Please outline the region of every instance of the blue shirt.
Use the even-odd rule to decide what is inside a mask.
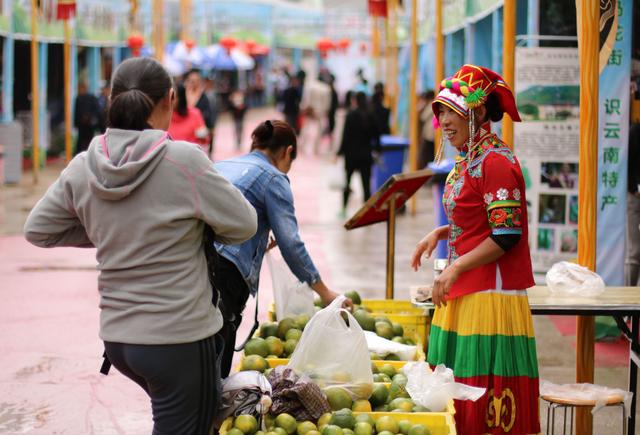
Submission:
[[[257,150],[244,156],[219,162],[214,165],[215,169],[236,187],[255,208],[258,219],[258,228],[256,234],[249,240],[240,244],[230,245],[215,244],[219,254],[234,263],[245,279],[251,293],[255,294],[258,288],[260,271],[267,245],[269,232],[272,231],[285,261],[293,273],[298,279],[311,285],[319,281],[320,277],[299,235],[299,230],[294,210],[293,197],[288,177],[269,162],[267,156]]]

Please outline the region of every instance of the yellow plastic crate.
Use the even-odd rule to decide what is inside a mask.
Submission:
[[[362,305],[370,309],[373,316],[382,316],[386,317],[391,321],[400,324],[403,328],[406,335],[415,335],[423,345],[422,349],[426,352],[428,344],[428,340],[430,329],[430,323],[431,319],[426,310],[414,307],[410,301],[402,300],[382,300],[366,299],[362,301]]]
[[[371,415],[374,421],[383,416],[388,416],[393,417],[396,421],[407,420],[414,424],[424,424],[430,431],[432,435],[457,435],[457,433],[453,416],[453,412],[444,412],[438,413],[434,412],[426,413],[422,413],[372,412],[367,414]],[[219,431],[219,435],[226,435],[233,425],[233,418],[229,416],[223,423]],[[354,412],[355,416],[363,413],[358,412]]]
[[[381,299],[363,299],[361,305],[368,308],[375,314],[404,314],[421,315],[426,316],[426,310],[423,308],[416,307],[412,305],[411,301],[407,300]]]

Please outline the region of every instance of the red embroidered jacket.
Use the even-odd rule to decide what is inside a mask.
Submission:
[[[455,166],[447,178],[443,198],[443,203],[448,217],[449,227],[448,238],[449,264],[473,249],[492,234],[522,234],[517,244],[496,261],[462,273],[450,290],[448,300],[475,292],[489,289],[522,290],[534,285],[528,240],[527,207],[525,195],[525,183],[519,163],[510,149],[494,134],[482,128],[474,146],[466,155],[457,157]]]

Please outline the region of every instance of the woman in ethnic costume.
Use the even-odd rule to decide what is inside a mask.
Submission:
[[[456,401],[456,421],[459,433],[466,435],[485,434],[536,434],[540,432],[538,399],[539,391],[537,360],[533,325],[526,290],[534,284],[528,242],[525,185],[520,166],[511,149],[490,131],[490,121],[499,121],[505,112],[515,121],[520,121],[513,94],[501,77],[493,71],[472,65],[464,65],[454,76],[443,81],[432,108],[443,134],[459,152],[454,168],[448,176],[442,201],[448,217],[448,225],[434,229],[418,243],[411,264],[417,271],[422,254],[430,256],[439,240],[448,240],[448,267],[434,280],[433,301],[437,307],[432,322],[427,361],[432,365],[443,364],[452,369],[458,382],[486,388],[487,392],[476,402]]]

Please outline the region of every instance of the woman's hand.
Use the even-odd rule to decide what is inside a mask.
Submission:
[[[425,258],[429,259],[433,251],[436,247],[439,240],[439,236],[436,229],[428,234],[417,244],[411,259],[411,266],[416,272],[421,265],[422,256],[426,253]]]
[[[435,306],[440,307],[441,305],[446,306],[446,302],[445,298],[453,284],[457,281],[461,272],[455,263],[454,263],[443,270],[443,272],[437,277],[434,280],[432,295],[432,299]]]
[[[310,286],[318,295],[326,307],[328,305],[337,297],[341,295],[331,290],[321,280]],[[343,307],[351,311],[353,310],[353,303],[350,298],[346,298],[345,302],[343,303]]]

